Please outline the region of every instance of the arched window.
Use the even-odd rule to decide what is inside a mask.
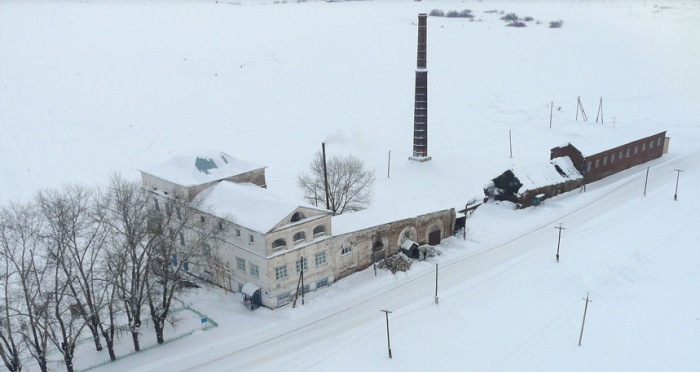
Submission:
[[[272,249],[276,249],[281,248],[286,246],[286,241],[283,239],[278,239],[272,242]]]
[[[373,245],[373,250],[376,251],[380,251],[384,249],[384,245],[382,241],[379,239],[375,241]]]
[[[305,215],[301,212],[296,212],[292,215],[291,220],[291,222],[296,222],[305,218]]]
[[[319,225],[313,229],[313,234],[314,236],[319,235],[325,233],[325,225]]]
[[[298,242],[303,241],[306,239],[305,234],[305,232],[301,231],[299,232],[298,232],[293,236],[293,240],[295,243]]]

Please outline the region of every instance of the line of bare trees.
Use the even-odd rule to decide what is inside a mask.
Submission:
[[[22,371],[24,361],[33,359],[42,371],[48,371],[50,362],[58,360],[63,363],[68,372],[74,371],[74,351],[79,340],[90,337],[97,352],[106,348],[112,362],[117,358],[114,348],[117,331],[126,325],[133,341],[134,351],[140,351],[141,324],[147,319],[152,322],[158,343],[164,343],[163,333],[173,302],[187,278],[184,273],[188,264],[204,264],[210,249],[202,249],[221,232],[218,224],[207,222],[192,203],[174,199],[165,203],[163,210],[156,209],[152,195],[142,189],[139,183],[114,175],[105,188],[91,188],[75,185],[40,192],[29,202],[11,203],[0,208],[0,356],[6,368],[12,372]]]

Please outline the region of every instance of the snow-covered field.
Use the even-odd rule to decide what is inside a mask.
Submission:
[[[433,263],[416,264],[408,274],[362,272],[311,295],[304,307],[247,312],[237,296],[214,290],[191,294],[187,301],[219,322],[221,326],[125,359],[100,370],[168,371],[200,366],[198,370],[475,370],[542,371],[694,370],[700,361],[700,300],[694,290],[700,282],[698,251],[700,132],[700,1],[379,1],[294,3],[203,1],[4,1],[0,1],[0,192],[2,202],[30,198],[36,190],[69,182],[100,184],[114,170],[136,179],[138,167],[160,163],[174,154],[196,148],[213,148],[267,166],[269,189],[285,197],[300,199],[295,180],[325,140],[330,153],[352,153],[377,170],[376,206],[379,210],[413,199],[455,208],[481,193],[482,185],[509,167],[548,160],[550,148],[578,138],[600,136],[613,143],[616,130],[638,128],[646,135],[666,129],[671,139],[670,153],[652,163],[647,197],[642,197],[644,166],[590,185],[586,194],[574,193],[547,201],[542,207],[516,212],[503,205],[483,205],[469,220],[469,240],[449,239],[440,258],[440,305],[433,304]],[[479,21],[430,17],[428,23],[429,113],[429,152],[434,160],[420,165],[406,161],[411,149],[417,12],[471,9]],[[542,21],[524,28],[505,27],[493,9]],[[390,309],[393,360],[387,359],[383,309]],[[586,291],[591,297],[582,347],[576,346]],[[554,262],[558,222],[564,223],[561,263]],[[574,121],[579,95],[591,122]],[[682,168],[678,201],[674,203],[675,171]],[[602,96],[605,124],[593,123]],[[388,151],[392,151],[391,178],[385,178]],[[554,101],[553,127],[549,129],[549,102]],[[564,20],[561,30],[546,27],[553,20]],[[513,157],[509,157],[508,132],[513,134]]]

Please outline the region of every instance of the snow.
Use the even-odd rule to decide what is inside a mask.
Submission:
[[[249,282],[245,284],[241,290],[241,294],[242,293],[248,296],[252,296],[254,295],[256,291],[260,290],[260,287],[255,285],[255,284]]]
[[[392,204],[384,204],[380,207],[374,207],[352,213],[346,213],[332,217],[332,229],[333,235],[340,235],[381,225],[390,222],[397,221],[447,209],[439,204],[423,201],[416,198],[415,198]]]
[[[140,169],[142,171],[168,181],[184,186],[192,186],[204,184],[249,172],[258,169],[265,168],[263,166],[234,158],[226,153],[214,150],[200,150],[182,153],[163,163],[157,165],[147,166]],[[198,166],[198,162],[202,164]]]
[[[584,157],[591,156],[635,141],[655,135],[664,131],[666,129],[661,129],[654,131],[650,131],[649,129],[641,130],[635,127],[627,127],[623,128],[615,128],[603,133],[569,142],[580,151]]]
[[[379,370],[551,371],[694,370],[700,362],[699,296],[691,295],[700,282],[698,241],[700,165],[700,69],[700,4],[696,1],[428,1],[305,2],[241,1],[241,5],[223,1],[59,2],[0,1],[0,160],[0,194],[4,202],[29,198],[39,189],[71,182],[103,184],[113,170],[136,179],[144,158],[155,164],[196,148],[214,148],[266,164],[268,189],[286,200],[303,200],[295,177],[307,168],[324,139],[329,155],[353,153],[377,172],[373,218],[385,222],[414,201],[461,209],[499,171],[547,161],[551,147],[603,135],[606,146],[623,144],[612,134],[630,128],[645,136],[665,129],[672,140],[668,155],[589,185],[586,192],[560,195],[535,208],[514,211],[505,203],[481,205],[467,220],[468,240],[453,238],[441,244],[442,256],[415,263],[408,273],[362,271],[308,295],[304,306],[248,311],[240,296],[213,289],[191,292],[186,300],[219,322],[219,326],[95,369],[99,371],[256,370],[324,371]],[[432,9],[471,9],[477,20],[428,17],[429,106],[429,162],[411,163],[417,14]],[[604,101],[605,125],[574,120],[579,95],[591,120],[601,95]],[[506,27],[492,8],[542,21],[524,28]],[[393,359],[387,358],[384,309],[390,310]],[[591,295],[582,347],[577,346],[585,295]],[[435,262],[440,268],[440,305],[433,303]],[[563,224],[560,264],[554,260],[559,222]],[[675,169],[681,169],[678,202],[674,201]],[[651,167],[646,198],[642,195],[646,165]],[[565,20],[562,29],[547,29],[548,21]],[[248,214],[264,216],[263,205],[254,204]],[[349,221],[347,229],[362,226],[364,221]],[[513,158],[509,152],[508,131],[512,132]],[[385,175],[391,150],[391,175]],[[343,226],[333,221],[334,235]],[[552,129],[548,118],[554,101]]]
[[[239,183],[228,181],[222,181],[200,193],[204,209],[212,211],[216,216],[227,219],[245,227],[264,234],[268,232],[285,218],[290,215],[299,207],[319,209],[303,203],[297,203],[277,196],[266,189],[250,183]]]
[[[575,180],[583,178],[583,177],[573,164],[569,156],[555,158],[546,163],[532,165],[514,169],[513,172],[518,179],[523,185],[519,191],[521,194],[528,190],[533,190],[545,186],[557,184],[571,180]],[[560,174],[554,166],[559,166],[565,175]]]

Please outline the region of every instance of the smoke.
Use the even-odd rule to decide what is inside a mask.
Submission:
[[[326,136],[326,137],[323,142],[327,144],[342,144],[347,143],[348,139],[342,130],[339,129],[332,133]]]

